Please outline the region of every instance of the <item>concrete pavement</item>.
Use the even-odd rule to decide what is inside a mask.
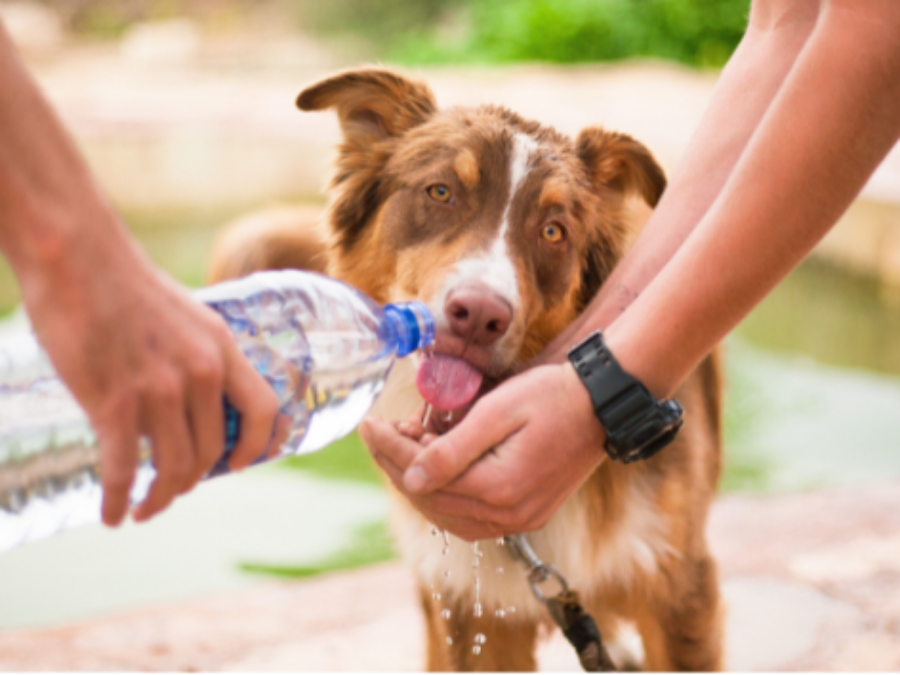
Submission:
[[[773,497],[725,496],[714,505],[709,526],[710,539],[722,573],[724,594],[728,605],[727,648],[729,669],[744,671],[795,670],[897,670],[900,666],[900,482]],[[415,671],[423,665],[423,628],[412,578],[399,562],[297,582],[269,582],[250,589],[128,612],[70,626],[43,630],[0,633],[0,671],[77,670],[356,671]],[[541,670],[564,671],[579,668],[571,651],[558,635],[544,641],[540,653]]]

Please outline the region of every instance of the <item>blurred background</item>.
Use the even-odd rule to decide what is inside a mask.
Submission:
[[[631,133],[649,146],[670,173],[676,166],[719,74],[745,30],[749,0],[288,0],[37,0],[0,3],[0,14],[30,69],[74,135],[126,223],[157,263],[190,287],[201,285],[211,244],[224,223],[243,213],[278,202],[322,204],[338,127],[331,115],[298,113],[292,102],[303,86],[340,68],[374,62],[395,65],[430,82],[441,106],[500,103],[571,134],[592,123]],[[832,486],[864,486],[900,476],[900,233],[900,153],[895,149],[841,222],[805,262],[728,339],[727,451],[722,489],[725,494],[794,494]],[[392,558],[385,526],[386,494],[358,439],[353,435],[327,451],[204,486],[154,523],[114,534],[92,527],[0,555],[0,630],[55,625],[118,610],[249,585],[270,577],[302,577]],[[6,264],[0,265],[0,312],[14,314],[20,295]]]

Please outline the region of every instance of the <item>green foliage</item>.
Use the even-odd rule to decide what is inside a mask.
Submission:
[[[308,565],[287,566],[248,562],[239,564],[240,569],[246,572],[289,578],[304,578],[314,576],[325,572],[354,569],[363,566],[393,559],[396,555],[393,545],[383,522],[376,522],[355,529],[352,538],[352,544],[344,549],[316,563]]]
[[[355,432],[339,440],[321,451],[306,455],[288,458],[278,463],[278,467],[284,467],[291,470],[301,470],[322,478],[337,480],[346,480],[378,485],[385,485],[381,474],[358,435]]]
[[[466,12],[456,17],[463,28],[454,32],[438,27],[408,35],[389,49],[389,57],[407,63],[473,62],[488,63],[535,61],[566,63],[615,60],[630,57],[657,57],[702,67],[723,66],[739,42],[746,28],[749,0],[495,0],[484,2],[471,1],[464,3]]]

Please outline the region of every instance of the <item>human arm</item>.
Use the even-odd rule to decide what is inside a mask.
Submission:
[[[536,359],[534,363],[565,363],[568,349],[595,330],[607,328],[638,297],[696,227],[718,196],[813,30],[819,15],[820,0],[799,0],[787,3],[780,0],[757,0],[752,6],[745,35],[720,76],[708,105],[661,200],[636,239],[627,256],[618,264],[584,312],[552,341]]]
[[[641,378],[658,397],[672,391],[702,357],[810,250],[844,211],[900,133],[896,111],[900,109],[900,25],[897,3],[873,0],[863,3],[827,2],[813,32],[712,205],[681,245],[669,243],[677,252],[655,277],[650,264],[646,289],[606,331],[608,345],[626,370]],[[442,489],[471,500],[462,508],[484,522],[483,537],[502,522],[511,532],[545,522],[551,513],[541,513],[549,489],[567,497],[586,479],[581,462],[534,461],[538,442],[547,435],[538,425],[554,424],[551,447],[586,457],[598,454],[597,421],[590,412],[557,423],[562,409],[542,402],[540,389],[517,377],[481,399],[461,424],[419,453],[406,468],[402,487],[414,495]],[[584,412],[587,395],[570,365],[562,364],[549,375],[561,388],[578,393],[568,405]],[[533,475],[534,490],[516,489],[517,498],[498,501],[497,494],[506,497],[510,481]],[[498,414],[492,418],[474,415],[481,407],[496,412],[528,406],[526,419]],[[640,271],[648,249],[634,248],[622,263]],[[378,453],[392,458],[391,436],[385,432]],[[490,433],[477,426],[490,419]],[[508,475],[497,466],[516,467]],[[612,318],[621,310],[607,309]],[[658,209],[672,209],[672,201]]]
[[[58,372],[88,415],[99,437],[104,495],[103,518],[108,525],[120,523],[128,508],[128,495],[136,467],[139,436],[151,438],[157,476],[145,501],[135,510],[135,519],[147,520],[196,483],[220,457],[224,446],[223,392],[242,413],[242,431],[231,466],[241,469],[262,454],[270,440],[278,402],[274,393],[239,352],[221,319],[156,269],[128,235],[99,189],[75,146],[18,59],[8,36],[0,25],[0,220],[0,246],[20,281],[24,302],[36,334]]]
[[[690,371],[784,276],[799,263],[840,218],[900,136],[900,4],[886,0],[832,0],[826,3],[817,27],[718,198],[694,232],[642,294],[606,331],[607,342],[624,367],[644,382],[656,396],[668,396]]]

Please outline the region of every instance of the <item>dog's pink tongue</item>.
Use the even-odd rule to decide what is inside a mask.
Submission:
[[[422,397],[436,409],[447,411],[459,409],[471,401],[477,393],[481,385],[483,376],[481,372],[463,359],[438,354],[424,360],[417,373],[417,386]]]

